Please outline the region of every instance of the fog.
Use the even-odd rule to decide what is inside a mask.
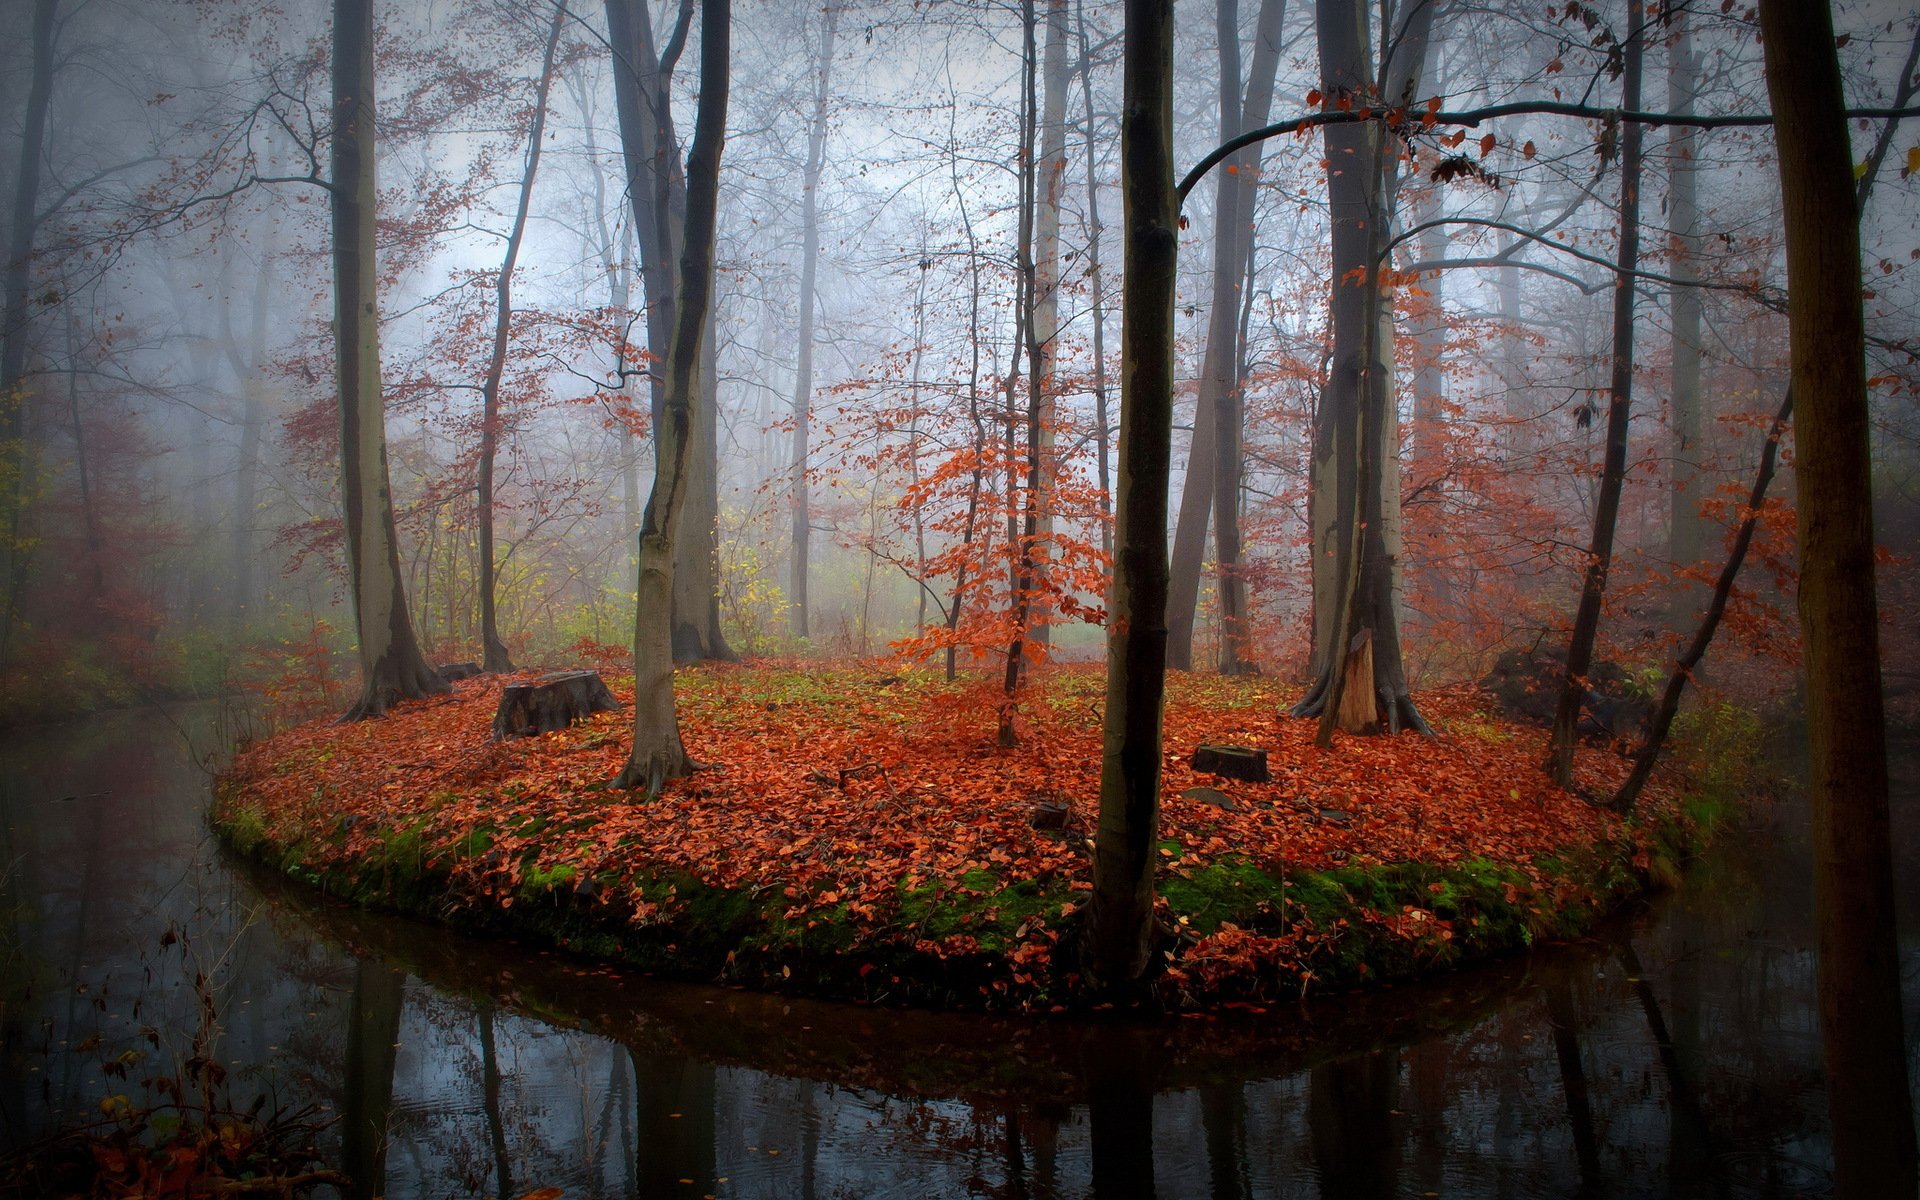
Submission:
[[[1033,635],[1058,662],[1100,657],[1121,376],[1120,6],[990,2],[786,4],[737,2],[715,255],[709,476],[696,478],[679,539],[688,623],[718,629],[680,657],[879,657],[994,672],[1011,636]],[[324,6],[142,0],[4,0],[0,195],[7,203],[0,721],[250,685],[294,712],[344,709],[357,683],[353,605],[343,535],[330,204],[330,14]],[[496,623],[516,667],[617,659],[634,636],[635,543],[655,469],[646,283],[620,123],[607,9],[504,0],[375,4],[380,369],[402,588],[429,663],[483,659],[480,464],[490,434]],[[1439,4],[1421,63],[1384,185],[1393,398],[1388,508],[1407,673],[1417,686],[1477,676],[1500,650],[1563,636],[1579,593],[1604,453],[1622,174],[1615,123],[1538,113],[1422,128],[1418,113],[1547,100],[1617,109],[1623,7]],[[1307,679],[1316,632],[1313,450],[1334,361],[1331,303],[1346,285],[1331,240],[1327,138],[1309,130],[1277,137],[1191,190],[1180,240],[1172,516],[1204,530],[1216,478],[1205,391],[1211,348],[1240,407],[1237,550],[1225,572],[1214,532],[1174,544],[1195,596],[1187,663]],[[1601,652],[1631,665],[1666,662],[1722,561],[1787,376],[1782,219],[1770,128],[1648,128],[1640,183],[1631,436]],[[1889,692],[1911,700],[1920,496],[1916,128],[1859,119],[1853,156],[1873,182],[1862,229]],[[1721,115],[1768,111],[1752,13],[1710,6],[1647,21],[1643,111]],[[1789,687],[1797,650],[1790,454],[1715,652],[1730,686]],[[1233,32],[1234,95],[1251,98],[1262,4],[1188,1],[1179,11],[1174,145],[1180,171],[1222,142],[1220,28]],[[1900,5],[1836,8],[1850,105],[1910,104],[1917,20]],[[1319,106],[1323,70],[1312,5],[1281,12],[1269,121]],[[505,261],[543,91],[542,141],[514,271],[494,421],[483,415]],[[702,23],[693,19],[670,80],[677,163],[694,126]],[[1033,612],[1016,604],[1022,547],[1046,565]],[[1250,185],[1245,218],[1218,219],[1224,178]],[[650,25],[667,48],[681,9],[654,4]],[[1244,615],[1223,622],[1221,580],[1244,592]],[[1215,241],[1250,230],[1223,278]]]

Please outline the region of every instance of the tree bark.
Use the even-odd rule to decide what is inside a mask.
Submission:
[[[1016,236],[1016,330],[1015,366],[1005,381],[1008,499],[1019,497],[1018,507],[1008,509],[1008,538],[1013,560],[1010,584],[1012,635],[1005,653],[997,741],[1004,748],[1018,744],[1017,707],[1027,667],[1040,586],[1039,537],[1045,475],[1042,457],[1047,399],[1043,377],[1048,359],[1039,335],[1040,307],[1035,299],[1039,281],[1035,252],[1035,231],[1039,209],[1040,173],[1036,157],[1039,57],[1036,42],[1037,21],[1033,0],[1022,0],[1024,55],[1020,183],[1021,195]],[[1024,350],[1028,364],[1025,421],[1018,420],[1014,402],[1019,374],[1018,357]],[[1025,437],[1016,454],[1016,435]]]
[[[1392,381],[1392,315],[1379,279],[1385,256],[1390,168],[1384,132],[1364,124],[1326,128],[1333,270],[1330,311],[1333,340],[1329,377],[1316,418],[1309,496],[1314,558],[1313,593],[1316,682],[1291,711],[1296,716],[1321,716],[1318,744],[1330,745],[1346,690],[1347,646],[1363,630],[1372,643],[1371,688],[1378,710],[1377,725],[1389,733],[1406,728],[1430,732],[1411,700],[1400,640],[1398,421]],[[1385,96],[1374,97],[1365,75],[1370,58],[1365,6],[1352,0],[1319,0],[1316,10],[1324,94],[1329,105],[1350,96],[1355,104],[1411,101],[1425,56],[1434,5],[1415,5],[1394,40],[1391,58],[1381,66]]]
[[[1583,585],[1569,641],[1566,670],[1552,729],[1547,767],[1552,780],[1561,787],[1571,787],[1576,725],[1587,694],[1585,675],[1591,665],[1609,570],[1626,464],[1633,383],[1635,278],[1638,262],[1643,128],[1637,123],[1626,123],[1621,132],[1620,230],[1613,310],[1612,365],[1603,467]],[[1644,38],[1636,28],[1624,42],[1623,108],[1636,111],[1640,105]]]
[[[482,415],[477,484],[480,619],[484,669],[489,672],[508,672],[514,669],[498,628],[496,605],[498,584],[495,548],[495,470],[501,423],[500,391],[509,343],[513,311],[512,280],[525,230],[544,141],[544,131],[556,49],[568,15],[565,0],[555,5],[554,17],[543,52],[528,143],[515,214],[507,238],[503,262],[495,282],[495,324],[486,371],[481,385]]]
[[[1036,518],[1034,582],[1036,618],[1029,623],[1028,638],[1042,647],[1051,643],[1052,607],[1047,565],[1055,539],[1056,430],[1058,423],[1059,290],[1061,276],[1060,219],[1067,164],[1065,111],[1067,80],[1068,0],[1044,0],[1046,34],[1039,70],[1041,94],[1037,122],[1038,146],[1032,202],[1034,207],[1032,252],[1030,386],[1037,428],[1034,480]]]
[[[1760,0],[1766,74],[1775,120],[1785,223],[1792,391],[1799,409],[1796,443],[1800,561],[1799,615],[1804,638],[1820,1012],[1835,1163],[1836,1196],[1912,1196],[1916,1189],[1916,1148],[1903,1029],[1874,559],[1870,447],[1857,208],[1851,190],[1852,160],[1830,13],[1827,5]]]
[[[1085,177],[1087,216],[1087,273],[1092,321],[1092,381],[1095,405],[1095,427],[1096,479],[1101,496],[1100,533],[1102,553],[1110,564],[1114,549],[1110,505],[1112,492],[1111,467],[1111,425],[1105,339],[1105,285],[1100,254],[1102,225],[1099,213],[1096,161],[1095,113],[1092,95],[1092,53],[1082,0],[1076,0],[1076,11],[1085,134]]]
[[[803,179],[802,216],[802,260],[799,288],[795,380],[792,407],[794,423],[792,460],[790,618],[793,636],[807,639],[811,627],[808,585],[811,522],[808,471],[818,244],[818,191],[823,170],[831,89],[832,57],[839,11],[831,4],[824,7],[821,39],[815,63],[815,93]]]
[[[1122,396],[1116,538],[1118,550],[1109,627],[1107,699],[1103,719],[1103,757],[1086,964],[1093,985],[1122,992],[1138,986],[1151,960],[1154,856],[1162,765],[1162,723],[1166,661],[1167,540],[1166,511],[1171,441],[1177,224],[1171,142],[1173,29],[1171,0],[1127,0],[1123,74],[1122,184],[1125,201]]]
[[[634,634],[635,716],[633,747],[615,786],[657,794],[666,780],[686,776],[693,768],[680,736],[673,686],[672,631],[658,616],[669,611],[673,589],[675,547],[688,485],[689,457],[696,451],[693,408],[701,401],[702,347],[711,306],[718,181],[728,97],[730,42],[729,0],[701,0],[700,93],[686,167],[686,203],[673,332],[662,368],[665,378],[661,415],[655,430],[656,470],[640,534],[640,564]]]
[[[1242,481],[1242,399],[1238,386],[1243,343],[1238,317],[1252,278],[1253,207],[1263,147],[1250,147],[1232,157],[1216,177],[1214,254],[1207,344],[1197,391],[1194,430],[1172,555],[1169,622],[1169,665],[1190,670],[1199,585],[1209,518],[1214,529],[1222,623],[1218,665],[1223,674],[1242,674],[1255,661],[1246,640],[1244,580],[1240,577],[1239,495]],[[1268,122],[1286,7],[1285,0],[1262,0],[1257,21],[1253,56],[1242,89],[1236,0],[1220,0],[1215,12],[1219,62],[1219,130],[1221,141]]]
[[[362,679],[360,695],[343,719],[358,719],[382,715],[394,700],[446,692],[449,686],[424,660],[409,615],[403,587],[388,471],[379,345],[378,278],[375,244],[376,206],[372,0],[335,0],[333,84],[334,131],[331,154],[336,373],[341,425],[341,492]]]
[[[665,351],[674,336],[678,265],[687,217],[687,181],[680,162],[671,105],[671,79],[691,20],[693,0],[682,0],[666,45],[657,49],[648,6],[638,0],[605,0],[610,37],[616,58],[614,74],[616,108],[646,297],[652,414],[657,432],[664,417]],[[717,395],[717,372],[700,371],[703,403],[697,407],[689,430],[687,533],[676,538],[676,583],[661,606],[676,661],[735,658],[718,625],[717,587],[717,429],[703,413]],[[692,595],[695,580],[707,580],[703,593]]]

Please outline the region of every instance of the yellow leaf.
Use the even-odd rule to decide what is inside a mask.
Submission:
[[[1855,166],[1853,173],[1856,180],[1863,178],[1867,171],[1869,164],[1869,160],[1863,160]]]
[[[1920,144],[1907,150],[1905,172],[1909,174],[1920,173]]]

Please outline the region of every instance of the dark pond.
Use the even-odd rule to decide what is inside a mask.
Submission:
[[[227,861],[204,830],[205,776],[195,759],[217,746],[214,713],[139,714],[15,735],[0,744],[0,1151],[20,1149],[133,1085],[103,1074],[102,1060],[144,1049],[131,1080],[190,1052],[199,1008],[193,973],[212,980],[221,1056],[241,1089],[340,1115],[327,1149],[350,1166],[377,1164],[387,1197],[517,1196],[551,1186],[571,1197],[1590,1196],[1795,1196],[1826,1191],[1831,1167],[1814,988],[1808,869],[1798,815],[1785,805],[1765,828],[1727,842],[1673,893],[1597,938],[1434,983],[1309,1004],[1296,1013],[1147,1025],[992,1020],[817,1004],[640,980],[522,947],[483,944],[408,922],[357,915]],[[1919,1026],[1920,911],[1902,913],[1909,1037]],[[1895,795],[1903,864],[1920,864],[1910,807],[1918,789],[1909,745]],[[341,1135],[385,1115],[385,1146]]]

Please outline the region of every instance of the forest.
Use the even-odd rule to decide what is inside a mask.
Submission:
[[[1888,753],[1920,720],[1920,124],[1920,20],[1899,4],[1197,0],[335,0],[331,6],[203,0],[7,0],[0,197],[9,202],[0,360],[0,727],[77,720],[142,704],[218,699],[250,714],[212,819],[230,846],[356,902],[539,939],[660,974],[862,1001],[1021,1012],[1271,1009],[1293,996],[1408,977],[1583,933],[1629,897],[1668,884],[1767,781],[1755,763],[1790,743],[1805,764],[1828,1073],[1838,1188],[1863,1196],[1916,1170],[1900,997]]]

